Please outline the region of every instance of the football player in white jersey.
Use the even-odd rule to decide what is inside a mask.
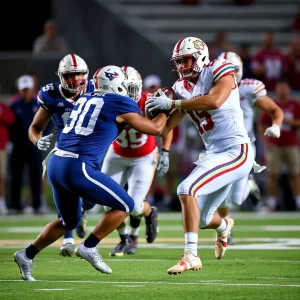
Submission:
[[[269,114],[272,115],[273,125],[265,130],[265,135],[280,138],[280,129],[283,119],[283,112],[279,106],[269,97],[268,98],[264,83],[258,80],[250,78],[242,79],[243,73],[243,63],[239,55],[234,52],[224,52],[220,54],[219,59],[225,59],[232,63],[236,70],[236,77],[240,94],[240,103],[244,116],[244,124],[252,143],[255,153],[255,139],[256,141],[254,130],[254,108],[256,107]],[[254,198],[257,202],[260,196],[255,194],[259,194],[259,190],[253,178],[249,176],[244,178],[239,181],[235,182],[232,186],[230,193],[227,198],[218,209],[220,216],[224,218],[228,218],[229,211],[228,206],[230,202],[234,205],[238,206],[241,205],[248,196],[250,192],[254,192]]]
[[[150,111],[157,109],[168,110],[173,108],[162,134],[165,135],[177,125],[185,115],[194,123],[206,147],[206,153],[200,156],[195,168],[190,175],[179,184],[177,191],[181,202],[183,218],[183,224],[185,235],[185,246],[184,253],[177,264],[168,269],[168,274],[175,274],[182,273],[188,270],[198,270],[203,267],[197,249],[199,229],[214,229],[216,233],[215,254],[216,258],[220,259],[224,256],[227,245],[227,236],[233,227],[235,221],[231,218],[225,219],[220,217],[216,210],[228,195],[233,182],[248,176],[252,168],[254,160],[254,154],[252,146],[243,122],[243,114],[239,102],[239,93],[235,76],[236,71],[233,65],[225,59],[217,59],[209,62],[208,48],[201,39],[194,37],[188,37],[178,41],[174,48],[171,61],[179,78],[173,86],[179,100],[171,100],[160,91],[160,97],[150,97],[146,102],[146,108]]]
[[[135,254],[137,250],[137,241],[141,219],[145,216],[146,232],[146,239],[148,243],[152,243],[155,239],[157,235],[157,208],[151,205],[145,200],[153,180],[158,162],[158,151],[156,143],[156,137],[140,133],[128,125],[124,129],[118,137],[109,148],[103,161],[102,167],[101,171],[109,176],[122,186],[128,185],[128,193],[134,200],[135,206],[133,211],[130,216],[130,229],[124,220],[117,229],[120,237],[120,242],[110,253],[111,256],[122,256],[125,254]],[[130,66],[123,66],[122,70],[127,74],[129,83],[128,87],[129,97],[136,101],[140,109],[140,113],[144,116],[145,102],[150,93],[142,92],[143,81],[139,72],[134,68]],[[160,165],[158,171],[159,176],[163,175],[168,171],[169,165],[168,152],[172,141],[173,133],[172,131],[165,137],[161,138],[162,151],[159,157]]]

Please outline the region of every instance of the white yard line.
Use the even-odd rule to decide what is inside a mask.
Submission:
[[[35,289],[33,290],[40,291],[68,291],[73,289],[58,288],[51,289],[49,288],[46,288],[42,289]]]
[[[278,243],[259,243],[235,245],[230,245],[228,248],[229,251],[240,250],[264,250],[268,251],[273,250],[300,250],[300,243],[295,244],[295,243],[291,244],[287,243]],[[155,243],[153,244],[139,244],[140,249],[144,248],[149,249],[183,249],[183,243],[177,244],[179,243]],[[15,249],[27,247],[29,243],[18,241],[18,244],[14,243],[13,245],[0,245],[0,249]],[[112,249],[116,244],[104,244],[104,243],[99,246],[100,252],[105,252],[104,248],[105,249]],[[198,247],[199,251],[202,249],[214,249],[213,243],[205,244],[201,243]],[[59,247],[56,245],[51,245],[48,247],[57,248]]]
[[[277,225],[257,226],[241,225],[237,225],[234,230],[236,232],[244,231],[249,232],[267,231],[276,232],[285,232],[289,231],[289,232],[293,231],[300,232],[300,225]],[[42,226],[12,226],[8,227],[1,227],[1,233],[38,233],[42,231],[44,227]],[[183,234],[183,229],[182,225],[159,225],[159,232],[182,232]],[[92,232],[95,226],[88,226],[88,231]],[[142,227],[140,232],[144,231]]]
[[[274,219],[278,220],[279,219],[293,219],[300,220],[300,212],[274,212],[270,213],[258,212],[257,213],[253,212],[232,212],[231,215],[234,218],[244,220],[249,220],[262,219],[267,220]],[[32,215],[3,216],[0,216],[0,222],[3,221],[6,223],[19,221],[22,220],[26,220],[49,221],[57,218],[57,214],[47,214],[45,215],[34,215],[34,219]],[[159,219],[164,220],[182,220],[181,212],[173,212],[167,213],[163,212],[159,212]],[[95,221],[99,220],[103,213],[95,214],[88,213],[88,220]]]
[[[256,263],[283,263],[300,264],[300,260],[279,260],[252,258],[254,259],[222,259],[222,262],[233,262]],[[170,262],[175,261],[173,260],[177,258],[163,259],[149,259],[145,258],[141,259],[135,258],[127,258],[121,257],[123,258],[105,258],[103,259],[107,262],[115,262],[119,263],[121,262],[125,263],[132,262],[140,263],[155,262]],[[83,260],[77,259],[76,257],[70,258],[59,259],[53,260],[53,258],[46,258],[37,256],[34,261],[43,261],[53,263],[85,263],[85,261]],[[202,261],[208,262],[212,262],[219,263],[219,260],[213,259],[206,259]],[[0,257],[0,261],[12,261],[9,257],[3,258],[5,257]],[[213,280],[216,281],[224,281],[222,280]]]
[[[35,283],[39,283],[39,282],[43,283],[47,282],[48,283],[77,283],[106,284],[117,285],[115,284],[127,285],[125,284],[138,285],[207,285],[230,286],[245,286],[262,287],[260,286],[267,287],[296,287],[300,288],[300,284],[278,284],[272,283],[268,284],[256,283],[227,283],[211,281],[188,282],[168,282],[170,281],[164,282],[160,281],[146,282],[138,282],[134,281],[132,282],[128,281],[124,282],[112,281],[89,281],[77,280],[79,281],[73,280],[36,280]],[[23,282],[23,280],[0,280],[0,282]]]

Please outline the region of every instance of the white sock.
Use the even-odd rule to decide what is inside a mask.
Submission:
[[[295,196],[296,204],[297,209],[300,209],[300,195],[296,195],[298,196]]]
[[[277,204],[277,202],[276,197],[272,196],[268,196],[267,199],[267,201],[266,202],[269,207],[275,209]]]
[[[197,249],[198,241],[198,233],[191,232],[187,232],[186,234],[185,232],[185,251],[188,250],[190,250],[193,255],[196,256],[198,255]]]
[[[63,240],[63,244],[65,244],[70,243],[74,245],[74,239],[72,238],[67,238]]]
[[[138,236],[139,232],[139,227],[137,228],[131,228],[130,235],[137,236]]]
[[[218,232],[222,232],[226,230],[227,226],[227,224],[225,220],[223,218],[221,224],[218,228],[214,229]]]
[[[124,225],[120,228],[117,229],[117,230],[120,236],[121,235],[125,235],[129,234],[129,230],[126,224]]]

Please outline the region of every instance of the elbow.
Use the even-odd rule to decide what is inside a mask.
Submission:
[[[219,109],[222,105],[223,101],[220,100],[222,99],[216,99],[212,104],[212,109],[211,107],[212,110],[217,109]]]

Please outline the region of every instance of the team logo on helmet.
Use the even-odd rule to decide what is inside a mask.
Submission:
[[[194,47],[198,50],[203,50],[205,46],[205,43],[201,40],[198,39],[198,40],[193,41]]]
[[[117,72],[112,73],[108,72],[105,72],[105,76],[111,81],[116,78],[120,76],[119,75]]]

